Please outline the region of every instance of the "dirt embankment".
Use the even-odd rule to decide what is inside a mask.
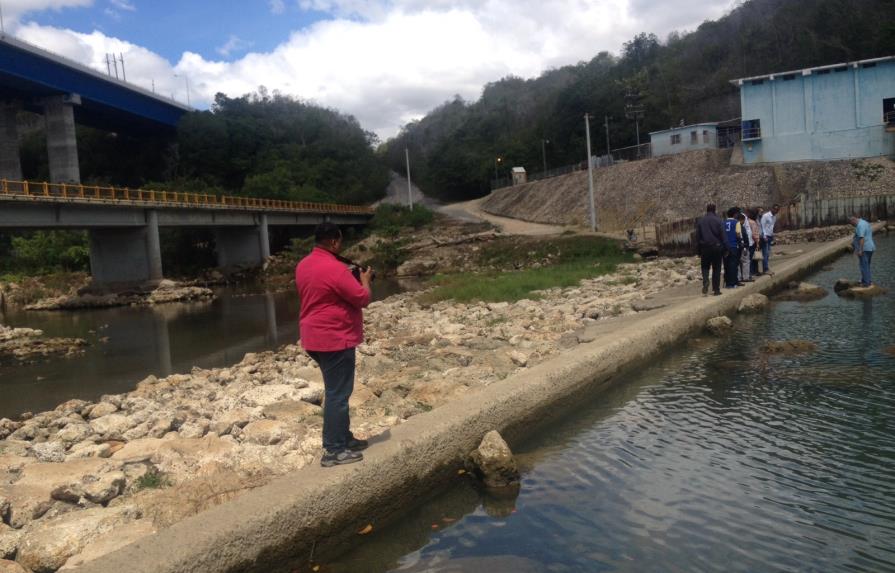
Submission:
[[[895,187],[895,162],[885,158],[824,162],[808,162],[755,166],[730,165],[730,150],[702,150],[636,162],[625,163],[594,171],[595,199],[599,225],[604,230],[616,230],[647,224],[673,221],[701,214],[707,202],[712,201],[719,205],[767,206],[775,202],[783,203],[801,194],[807,198],[849,195],[872,195],[890,193]],[[589,224],[587,171],[579,171],[567,175],[495,191],[481,205],[487,213],[541,223],[585,226]]]

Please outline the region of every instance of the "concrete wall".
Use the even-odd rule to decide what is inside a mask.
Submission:
[[[677,127],[662,131],[650,133],[651,148],[653,157],[661,156],[702,149],[710,149],[717,148],[717,124],[695,124],[689,126]],[[671,138],[675,135],[680,135],[680,144],[673,144]],[[692,132],[696,132],[697,138],[696,143],[692,141]]]
[[[106,285],[137,283],[162,280],[162,265],[159,238],[157,214],[153,211],[146,211],[143,227],[135,227],[92,229],[89,233],[91,274],[95,283]]]
[[[49,165],[50,182],[57,183],[80,183],[80,178],[75,123],[72,101],[80,101],[76,98],[61,96],[46,97],[43,102],[46,125],[46,134]]]
[[[883,99],[895,97],[895,61],[885,61],[870,65],[853,64],[825,70],[810,70],[753,81],[745,81],[741,87],[742,118],[744,122],[756,119],[761,121],[761,138],[743,141],[744,162],[748,164],[771,162],[847,159],[895,155],[895,133],[886,133],[883,120]]]
[[[0,179],[17,180],[22,180],[17,123],[17,113],[21,106],[16,103],[0,102]]]

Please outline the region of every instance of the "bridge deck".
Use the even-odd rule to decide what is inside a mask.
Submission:
[[[33,202],[40,203],[101,205],[168,209],[179,208],[263,212],[277,212],[297,214],[320,214],[373,216],[373,208],[360,206],[291,201],[246,197],[222,196],[171,191],[150,190],[40,182],[0,180],[0,200]]]

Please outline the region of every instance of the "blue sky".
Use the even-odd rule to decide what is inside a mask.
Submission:
[[[104,0],[87,7],[70,7],[30,14],[25,18],[42,25],[70,29],[77,32],[90,33],[96,30],[110,36],[121,38],[148,48],[169,60],[176,62],[184,51],[196,52],[208,59],[232,59],[249,51],[269,52],[288,39],[291,33],[328,17],[324,12],[301,9],[295,3],[285,7],[282,14],[273,13],[269,2],[261,0],[172,1],[168,0],[113,2]],[[226,55],[218,52],[229,43],[234,46]],[[231,37],[238,39],[231,43]]]
[[[692,30],[704,20],[718,18],[731,8],[737,0],[243,0],[0,0],[7,33],[106,73],[105,54],[125,54],[127,81],[199,108],[207,107],[219,92],[235,98],[255,91],[261,86],[354,115],[364,127],[384,139],[457,94],[472,102],[478,98],[484,85],[507,76],[532,78],[549,69],[589,60],[600,51],[618,52],[624,43],[640,32],[653,32],[663,39],[672,31]]]

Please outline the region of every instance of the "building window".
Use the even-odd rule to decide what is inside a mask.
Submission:
[[[742,123],[742,140],[749,140],[760,139],[761,137],[760,119],[754,119],[750,120],[744,120]]]
[[[671,137],[671,144],[673,145],[680,144],[681,142],[681,138],[680,134],[672,134]]]
[[[710,138],[709,131],[707,130],[703,130],[702,134],[703,138],[703,143],[705,144],[709,144],[710,142]]]
[[[691,131],[690,134],[690,143],[691,145],[698,144],[698,132],[696,131]]]
[[[883,99],[883,109],[884,121],[886,125],[887,129],[895,128],[895,97],[890,98]]]

